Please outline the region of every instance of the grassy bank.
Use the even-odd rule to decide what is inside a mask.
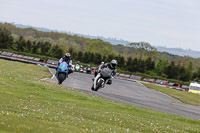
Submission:
[[[154,89],[161,92],[166,94],[179,100],[183,102],[184,103],[195,105],[196,105],[200,106],[200,95],[187,92],[176,90],[171,88],[158,86],[153,84],[148,84],[144,83],[142,84],[149,88]]]
[[[57,85],[46,82],[38,79],[46,78],[51,76],[46,67],[39,66],[8,61],[0,60],[0,132],[59,132],[57,133],[66,132],[73,132],[77,133],[82,132],[108,132],[106,133],[115,132],[158,132],[200,132],[200,121],[189,119],[174,115],[159,112],[111,101],[78,92],[74,90],[63,88]]]

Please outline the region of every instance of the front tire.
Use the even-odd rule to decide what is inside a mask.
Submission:
[[[103,82],[101,79],[96,85],[96,89],[94,89],[94,91],[98,91],[98,90],[101,86]]]
[[[94,90],[94,83],[91,88],[91,90],[95,91]]]
[[[59,83],[59,84],[63,84],[61,83],[65,80],[66,76],[64,73],[59,73],[58,77],[59,81],[58,79]]]

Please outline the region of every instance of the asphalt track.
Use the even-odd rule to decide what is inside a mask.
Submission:
[[[181,116],[190,118],[200,120],[200,106],[195,106],[181,103],[180,101],[160,92],[144,87],[144,86],[137,82],[133,82],[119,79],[113,79],[113,84],[111,85],[107,85],[103,88],[99,90],[96,92],[91,90],[92,82],[93,75],[81,73],[73,72],[75,73],[70,74],[68,78],[63,82],[62,86],[65,87],[75,89],[81,92],[88,93],[93,95],[120,102],[133,105],[158,111],[173,114],[179,115]],[[51,79],[45,79],[50,82],[57,83],[57,81],[56,77],[52,77]],[[50,69],[51,70],[52,74],[56,74],[54,69]]]

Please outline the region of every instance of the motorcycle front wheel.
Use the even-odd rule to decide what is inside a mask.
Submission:
[[[59,84],[63,84],[61,83],[65,80],[66,76],[65,78],[66,75],[63,73],[59,73],[58,78]]]
[[[98,91],[98,90],[101,86],[103,82],[101,79],[100,81],[96,83],[96,89],[94,89],[94,91]],[[97,79],[97,81],[98,81],[98,80]]]

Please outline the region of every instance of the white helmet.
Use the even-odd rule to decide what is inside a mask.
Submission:
[[[101,64],[104,64],[104,62],[101,62]]]
[[[70,53],[66,53],[65,55],[66,57],[70,57]]]
[[[114,69],[117,64],[117,62],[114,58],[111,62],[111,65]]]

